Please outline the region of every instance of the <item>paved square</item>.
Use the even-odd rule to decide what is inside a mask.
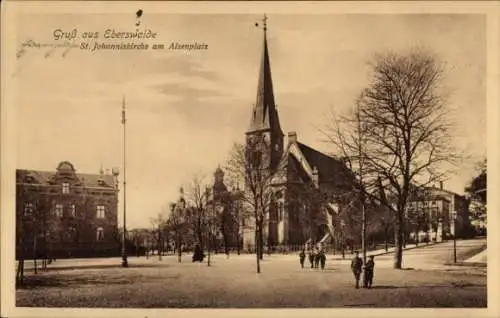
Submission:
[[[189,255],[183,255],[183,263],[177,263],[177,256],[164,256],[160,262],[157,256],[148,258],[129,257],[130,268],[119,267],[120,259],[73,260],[58,260],[50,271],[35,276],[30,274],[27,278],[28,285],[17,290],[17,306],[76,307],[140,307],[147,308],[190,307],[248,308],[255,307],[466,307],[483,307],[487,306],[486,268],[450,266],[437,265],[419,266],[415,260],[424,259],[435,253],[444,254],[447,244],[407,251],[408,266],[414,269],[397,270],[391,269],[392,255],[376,257],[374,286],[372,290],[354,288],[353,276],[349,269],[349,260],[328,259],[326,270],[300,269],[297,255],[273,255],[264,257],[261,274],[255,274],[255,255],[233,255],[228,259],[223,255],[214,255],[212,267],[208,267],[206,263],[192,263]],[[467,247],[461,246],[461,253],[465,253]],[[29,288],[36,281],[36,288]]]

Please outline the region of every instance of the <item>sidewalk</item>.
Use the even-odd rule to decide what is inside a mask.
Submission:
[[[459,264],[469,266],[477,266],[482,267],[487,266],[487,249],[484,249],[484,250],[465,260],[459,263]]]
[[[390,247],[386,252],[385,248],[381,249],[369,251],[367,251],[367,256],[378,256],[388,254],[395,252],[395,247]],[[441,242],[435,243],[433,242],[428,244],[424,243],[420,243],[418,246],[415,244],[408,244],[407,243],[406,248],[403,249],[404,251],[428,246],[432,246],[438,244],[444,243],[445,242]],[[334,255],[329,257],[328,259],[333,260],[341,260],[343,259],[341,254],[336,254]],[[348,253],[345,254],[345,259],[350,259],[354,257],[354,254]],[[361,255],[361,250],[360,253]]]

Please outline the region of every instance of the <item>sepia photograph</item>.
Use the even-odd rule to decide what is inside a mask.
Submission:
[[[488,254],[487,239],[497,224],[487,232],[487,176],[491,169],[491,141],[499,142],[488,131],[491,104],[489,80],[492,54],[496,42],[489,42],[491,16],[484,12],[327,12],[308,13],[255,6],[250,12],[168,10],[168,3],[155,3],[161,10],[139,2],[87,12],[84,4],[52,3],[53,7],[11,2],[2,8],[3,25],[8,25],[2,45],[9,62],[3,60],[2,113],[2,231],[2,276],[12,287],[1,286],[15,308],[96,308],[189,309],[410,308],[487,309],[492,301],[488,282]],[[33,310],[23,316],[38,316]]]

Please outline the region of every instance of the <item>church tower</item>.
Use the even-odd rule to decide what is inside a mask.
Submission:
[[[250,125],[246,133],[246,149],[252,153],[251,157],[254,164],[263,168],[272,170],[269,172],[275,172],[283,154],[283,139],[284,135],[281,128],[275,103],[267,40],[267,17],[264,15],[263,24],[263,29],[264,33],[263,40],[263,47],[257,91],[256,101],[252,111]]]

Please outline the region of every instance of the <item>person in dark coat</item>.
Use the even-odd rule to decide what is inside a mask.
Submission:
[[[319,249],[318,248],[315,254],[315,258],[314,261],[315,265],[314,266],[316,269],[319,268],[320,259],[322,251]]]
[[[375,267],[374,261],[374,257],[375,256],[371,255],[366,263],[364,268],[365,272],[364,277],[364,287],[367,288],[371,288],[372,286],[373,279],[374,273],[374,265]]]
[[[315,250],[316,249],[312,248],[309,253],[309,261],[311,265],[311,268],[314,268],[315,256],[316,252],[315,254]]]
[[[299,257],[301,268],[304,268],[304,264],[305,258],[306,256],[305,251],[303,248],[299,254]]]
[[[324,252],[324,251],[320,251],[319,254],[319,259],[322,271],[323,270],[325,269],[326,258],[326,256]]]
[[[197,262],[195,261],[202,262],[205,256],[201,248],[197,243],[195,246],[193,255],[192,262]]]
[[[351,269],[354,275],[356,282],[355,288],[359,288],[359,283],[360,277],[362,270],[363,261],[362,260],[359,256],[359,252],[357,251],[356,250],[355,255],[351,262]]]

